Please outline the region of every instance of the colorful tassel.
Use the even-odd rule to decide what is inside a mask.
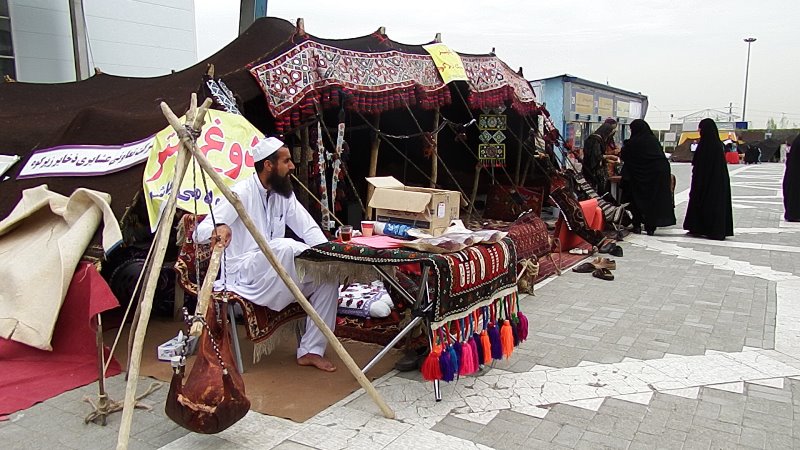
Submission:
[[[454,380],[454,368],[452,364],[451,359],[449,348],[445,348],[441,353],[439,358],[439,362],[441,370],[441,380],[449,382]]]
[[[454,377],[458,376],[460,372],[460,358],[458,354],[460,351],[460,343],[457,342],[450,346],[449,353],[450,358],[453,371]],[[459,350],[456,349],[456,345],[458,345]]]
[[[457,376],[461,373],[461,371],[464,359],[463,358],[463,344],[457,340],[452,346],[457,363],[455,367]]]
[[[469,338],[461,347],[461,354],[459,375],[463,376],[468,375],[474,372],[475,361],[472,346],[470,342],[472,342],[472,338]]]
[[[528,320],[526,316],[520,311],[517,313],[519,320],[519,325],[518,330],[520,341],[523,342],[527,339],[528,333]]]
[[[512,329],[511,325],[509,320],[505,320],[502,326],[500,331],[500,335],[503,355],[506,359],[510,357],[514,349],[514,341]]]
[[[472,341],[472,345],[474,345],[475,351],[477,356],[476,361],[477,365],[482,365],[484,360],[483,349],[481,342],[481,338],[479,334],[473,332]]]
[[[480,337],[483,354],[482,360],[483,364],[490,364],[492,360],[492,347],[489,336],[486,330],[483,330]]]
[[[502,359],[503,355],[503,351],[502,344],[498,327],[494,324],[490,324],[488,332],[488,335],[491,347],[491,358],[497,360]]]
[[[513,314],[511,322],[511,328],[515,347],[519,345],[520,344],[519,331],[519,320],[517,316]]]
[[[440,358],[442,350],[440,345],[434,345],[431,351],[423,363],[421,371],[424,379],[430,381],[442,379],[442,373],[440,363]]]

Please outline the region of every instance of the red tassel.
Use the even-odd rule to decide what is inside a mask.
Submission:
[[[485,329],[481,333],[481,346],[483,350],[483,364],[490,364],[492,360],[491,342],[487,333]]]
[[[519,340],[522,342],[526,340],[528,335],[528,320],[526,316],[519,310],[517,315],[519,320],[518,332],[519,336]]]
[[[423,377],[426,381],[440,380],[442,377],[442,373],[439,361],[442,349],[440,345],[434,345],[432,350],[426,358],[421,369]]]
[[[510,357],[513,351],[514,347],[514,341],[513,334],[509,320],[505,320],[501,328],[500,334],[502,345],[503,356],[506,358]]]

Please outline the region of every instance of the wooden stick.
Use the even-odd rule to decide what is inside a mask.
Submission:
[[[214,282],[218,274],[224,248],[223,244],[219,243],[213,247],[212,253],[207,271],[200,290],[197,297],[197,303],[195,311],[195,318],[200,317],[204,318],[208,308]],[[195,320],[192,325],[190,332],[190,336],[200,336],[204,327],[201,322]]]
[[[169,229],[172,225],[175,213],[177,197],[180,185],[190,162],[190,151],[191,139],[183,125],[166,104],[162,102],[161,107],[168,120],[181,138],[181,147],[178,152],[171,192],[166,204],[164,212],[159,221],[154,244],[153,264],[147,274],[143,298],[129,365],[128,379],[122,417],[118,436],[117,449],[127,450],[136,398],[136,390],[139,376],[145,336],[152,308],[152,302],[164,257],[169,242]],[[213,102],[209,97],[199,109],[197,106],[197,94],[192,94],[190,107],[186,114],[186,123],[194,130],[200,130],[204,121],[205,114]]]
[[[371,144],[370,155],[370,161],[368,175],[370,177],[376,176],[379,149],[381,140],[380,136],[377,132]],[[374,187],[370,184],[367,185],[367,202],[369,202],[374,191]],[[372,126],[377,130],[379,130],[380,120],[380,116],[379,114],[375,116]],[[372,207],[367,206],[366,216],[367,220],[372,220]]]
[[[231,204],[269,262],[292,293],[296,300],[324,335],[344,364],[381,410],[385,417],[391,419],[395,418],[395,413],[385,402],[375,388],[363,373],[310,303],[305,297],[272,251],[263,235],[257,227],[236,194],[226,185],[205,156],[195,148],[191,149],[196,161],[210,177],[225,197]]]
[[[433,154],[431,160],[431,173],[430,188],[436,188],[436,184],[438,180],[438,133],[434,133],[432,137],[433,141]],[[434,111],[433,129],[438,131],[440,119],[440,111],[438,107]]]

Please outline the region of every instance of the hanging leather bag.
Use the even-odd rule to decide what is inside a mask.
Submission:
[[[211,302],[205,317],[206,321],[198,345],[198,353],[191,370],[184,384],[184,366],[177,367],[172,378],[165,408],[167,416],[179,425],[195,433],[212,434],[223,431],[245,416],[250,408],[250,401],[246,398],[243,379],[237,370],[232,355],[228,320],[224,304],[220,304],[221,316],[217,321],[215,302]]]

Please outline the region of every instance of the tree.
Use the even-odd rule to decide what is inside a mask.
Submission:
[[[771,130],[777,129],[777,125],[775,119],[773,118],[768,118],[767,122],[766,123],[766,129]]]

